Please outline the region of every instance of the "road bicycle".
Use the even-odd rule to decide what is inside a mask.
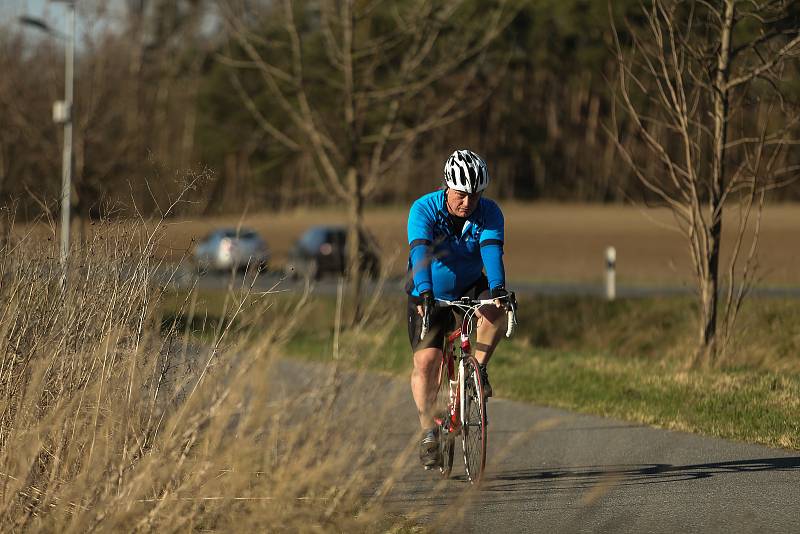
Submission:
[[[453,466],[456,439],[460,434],[467,479],[474,484],[480,482],[484,471],[487,451],[487,399],[484,394],[484,386],[477,360],[473,354],[470,339],[474,326],[475,313],[483,306],[495,305],[495,299],[474,299],[465,297],[452,301],[436,299],[435,306],[455,308],[463,313],[461,326],[446,336],[438,376],[437,395],[435,403],[435,421],[439,428],[440,458],[440,470],[443,477],[449,477]],[[499,300],[507,300],[507,322],[506,337],[512,337],[516,324],[516,300],[513,291]],[[427,316],[423,321],[421,339],[428,332]]]

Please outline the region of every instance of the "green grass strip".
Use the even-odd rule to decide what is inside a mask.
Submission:
[[[622,356],[589,348],[568,350],[537,347],[522,330],[516,340],[502,342],[492,360],[490,370],[495,396],[643,423],[654,426],[785,448],[800,449],[800,376],[795,372],[781,372],[749,367],[721,370],[689,370],[684,363],[688,359]],[[340,337],[340,359],[350,367],[386,372],[400,376],[408,375],[413,364],[404,323],[396,320],[391,327],[343,332]],[[320,328],[318,322],[312,320],[313,328],[303,329],[287,344],[286,351],[289,356],[318,361],[332,361],[332,329]]]
[[[673,429],[800,450],[800,368],[795,357],[800,341],[793,328],[800,315],[800,301],[754,300],[740,322],[743,334],[726,366],[710,370],[688,369],[694,331],[692,301],[688,298],[623,300],[612,304],[593,298],[559,297],[523,301],[520,328],[514,340],[502,342],[489,367],[496,396]],[[341,332],[337,355],[349,367],[409,376],[412,364],[405,323],[403,300],[391,298],[367,325]],[[287,356],[329,363],[333,358],[333,323],[335,304],[332,297],[315,298],[308,306],[300,326],[283,349]],[[222,307],[219,295],[200,295],[197,313],[211,325]],[[286,308],[276,305],[276,311],[269,320],[280,320]],[[173,304],[164,310],[167,317],[180,316]]]
[[[745,371],[686,371],[681,366],[667,362],[650,362],[638,359],[620,359],[609,355],[543,350],[521,350],[516,346],[511,350],[499,350],[491,365],[492,384],[499,395],[515,399],[649,424],[654,426],[794,449],[800,448],[800,422],[796,416],[800,411],[800,377],[792,375],[785,376],[770,372]]]

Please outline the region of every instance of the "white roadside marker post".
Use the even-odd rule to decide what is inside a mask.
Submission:
[[[606,264],[605,281],[605,292],[606,300],[611,301],[615,300],[616,294],[616,251],[614,247],[611,246],[606,248],[605,255]]]

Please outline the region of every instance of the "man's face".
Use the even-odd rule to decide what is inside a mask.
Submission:
[[[456,216],[465,218],[470,216],[476,208],[483,192],[468,194],[464,192],[451,189],[447,189],[446,196],[446,202],[449,213]]]

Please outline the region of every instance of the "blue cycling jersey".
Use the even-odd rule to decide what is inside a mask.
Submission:
[[[500,207],[492,200],[481,198],[475,210],[467,219],[460,233],[455,228],[446,206],[446,191],[440,190],[423,196],[413,203],[408,217],[409,267],[414,286],[409,288],[409,294],[416,296],[427,290],[432,290],[435,297],[452,300],[460,298],[480,277],[485,267],[490,288],[505,287],[505,276],[503,263],[504,221]]]

